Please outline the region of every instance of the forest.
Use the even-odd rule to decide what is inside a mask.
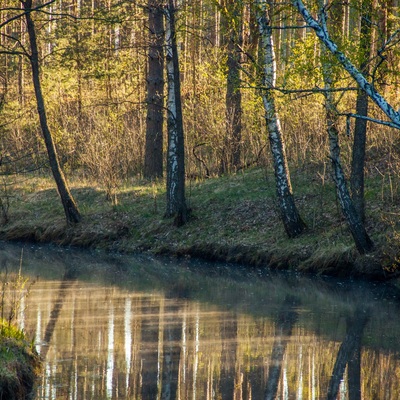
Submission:
[[[400,29],[398,0],[305,1],[277,2],[270,0],[239,1],[229,0],[128,0],[51,0],[47,2],[6,0],[1,3],[0,42],[0,184],[1,237],[103,247],[119,250],[148,250],[297,268],[303,261],[313,271],[320,262],[338,273],[358,262],[358,273],[386,276],[397,275],[400,244],[398,199],[399,195],[399,49]],[[50,208],[55,201],[65,211],[61,224],[61,208]],[[207,229],[219,231],[217,240]],[[101,206],[98,193],[105,194]],[[54,200],[55,186],[59,197]]]

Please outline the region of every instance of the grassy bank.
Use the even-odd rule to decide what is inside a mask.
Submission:
[[[26,341],[23,333],[13,326],[5,322],[0,322],[0,398],[11,400],[28,399],[33,398],[33,391],[35,380],[40,372],[40,359],[30,343]]]
[[[71,182],[72,190],[84,217],[82,223],[75,226],[67,226],[59,199],[51,179],[41,177],[17,178],[8,189],[9,199],[8,221],[0,225],[0,238],[8,240],[26,240],[38,242],[53,242],[62,245],[72,245],[125,252],[149,252],[237,262],[275,268],[288,268],[303,271],[341,276],[360,276],[383,279],[396,274],[398,266],[397,256],[400,252],[400,230],[398,223],[400,208],[394,199],[395,193],[385,191],[379,176],[369,178],[367,185],[367,230],[377,245],[375,253],[363,257],[357,253],[336,201],[334,187],[326,173],[294,171],[292,179],[298,206],[308,228],[305,234],[295,239],[288,239],[280,222],[275,199],[275,185],[273,176],[260,169],[253,169],[235,175],[199,181],[187,181],[187,202],[192,211],[189,223],[179,228],[173,226],[172,221],[164,218],[165,202],[165,191],[163,181],[157,184],[137,181],[128,182],[118,190],[118,205],[113,205],[107,200],[105,189],[79,179]]]

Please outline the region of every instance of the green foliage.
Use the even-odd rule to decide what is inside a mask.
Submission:
[[[319,52],[315,50],[320,44],[318,38],[316,38],[315,34],[310,33],[303,39],[297,39],[292,49],[291,54],[288,60],[284,76],[280,79],[282,79],[283,88],[292,89],[302,88],[304,82],[307,82],[307,88],[311,88],[321,86],[323,81],[322,76]]]
[[[8,321],[4,320],[0,320],[0,337],[5,338],[11,338],[16,340],[19,341],[25,340],[25,336],[24,332],[19,329]]]
[[[22,304],[22,300],[28,296],[30,288],[33,282],[29,283],[29,279],[24,277],[21,272],[22,268],[22,263],[23,253],[21,253],[20,265],[17,273],[9,273],[7,266],[0,272],[0,317],[1,325],[0,329],[2,333],[8,332],[13,333],[16,328],[13,328],[12,325],[17,317],[19,312],[21,311]]]

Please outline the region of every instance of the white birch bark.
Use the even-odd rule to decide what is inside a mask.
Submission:
[[[325,17],[318,21],[314,19],[301,0],[293,0],[293,5],[299,12],[309,27],[311,27],[315,32],[317,36],[358,84],[367,94],[371,99],[400,130],[400,113],[393,108],[381,94],[377,92],[373,85],[369,83],[362,73],[356,68],[344,53],[339,50],[335,42],[331,39],[327,30]]]
[[[275,85],[276,77],[276,65],[271,25],[267,11],[267,0],[258,0],[257,19],[264,53],[263,72],[263,85],[266,89],[263,91],[262,96],[272,155],[273,155],[276,184],[277,194],[282,221],[289,237],[294,237],[300,234],[305,229],[305,224],[301,219],[294,202],[290,178],[281,126],[279,116],[276,109],[274,93],[272,89]]]
[[[322,61],[322,70],[325,88],[324,92],[327,124],[327,131],[329,139],[329,147],[333,173],[333,177],[336,187],[337,195],[343,214],[346,219],[358,251],[362,254],[370,252],[374,247],[372,240],[368,236],[361,218],[356,211],[349,192],[345,175],[341,164],[340,149],[337,125],[338,119],[334,103],[334,95],[331,91],[332,83],[332,66],[326,61]],[[327,49],[321,45],[321,56],[322,60],[327,59],[326,55]],[[326,26],[324,16],[321,16],[322,24]]]
[[[166,59],[168,90],[167,104],[168,116],[167,122],[168,130],[167,172],[167,207],[166,216],[169,217],[175,216],[175,224],[180,225],[186,222],[187,216],[187,211],[185,197],[185,184],[183,131],[182,116],[182,112],[180,98],[180,90],[178,56],[176,46],[175,29],[174,12],[175,12],[173,0],[169,0],[168,4],[165,10],[166,20]]]
[[[167,195],[170,201],[168,202],[169,209],[166,214],[173,215],[175,208],[173,204],[176,196],[178,159],[177,158],[177,140],[176,111],[175,83],[174,80],[174,68],[172,48],[172,37],[171,26],[170,11],[167,7],[166,14],[166,61],[168,88],[167,102],[168,118],[168,150],[167,157],[168,161],[169,183],[168,191]]]

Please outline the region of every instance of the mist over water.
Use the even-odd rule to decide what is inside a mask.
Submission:
[[[399,356],[400,342],[399,331],[400,291],[393,285],[311,278],[287,273],[280,274],[232,265],[203,263],[198,261],[157,259],[140,256],[124,256],[54,248],[0,243],[0,266],[10,275],[22,265],[22,273],[31,283],[22,290],[17,322],[33,339],[37,350],[44,359],[43,375],[38,384],[37,399],[237,399],[400,399],[398,380],[400,369]]]

